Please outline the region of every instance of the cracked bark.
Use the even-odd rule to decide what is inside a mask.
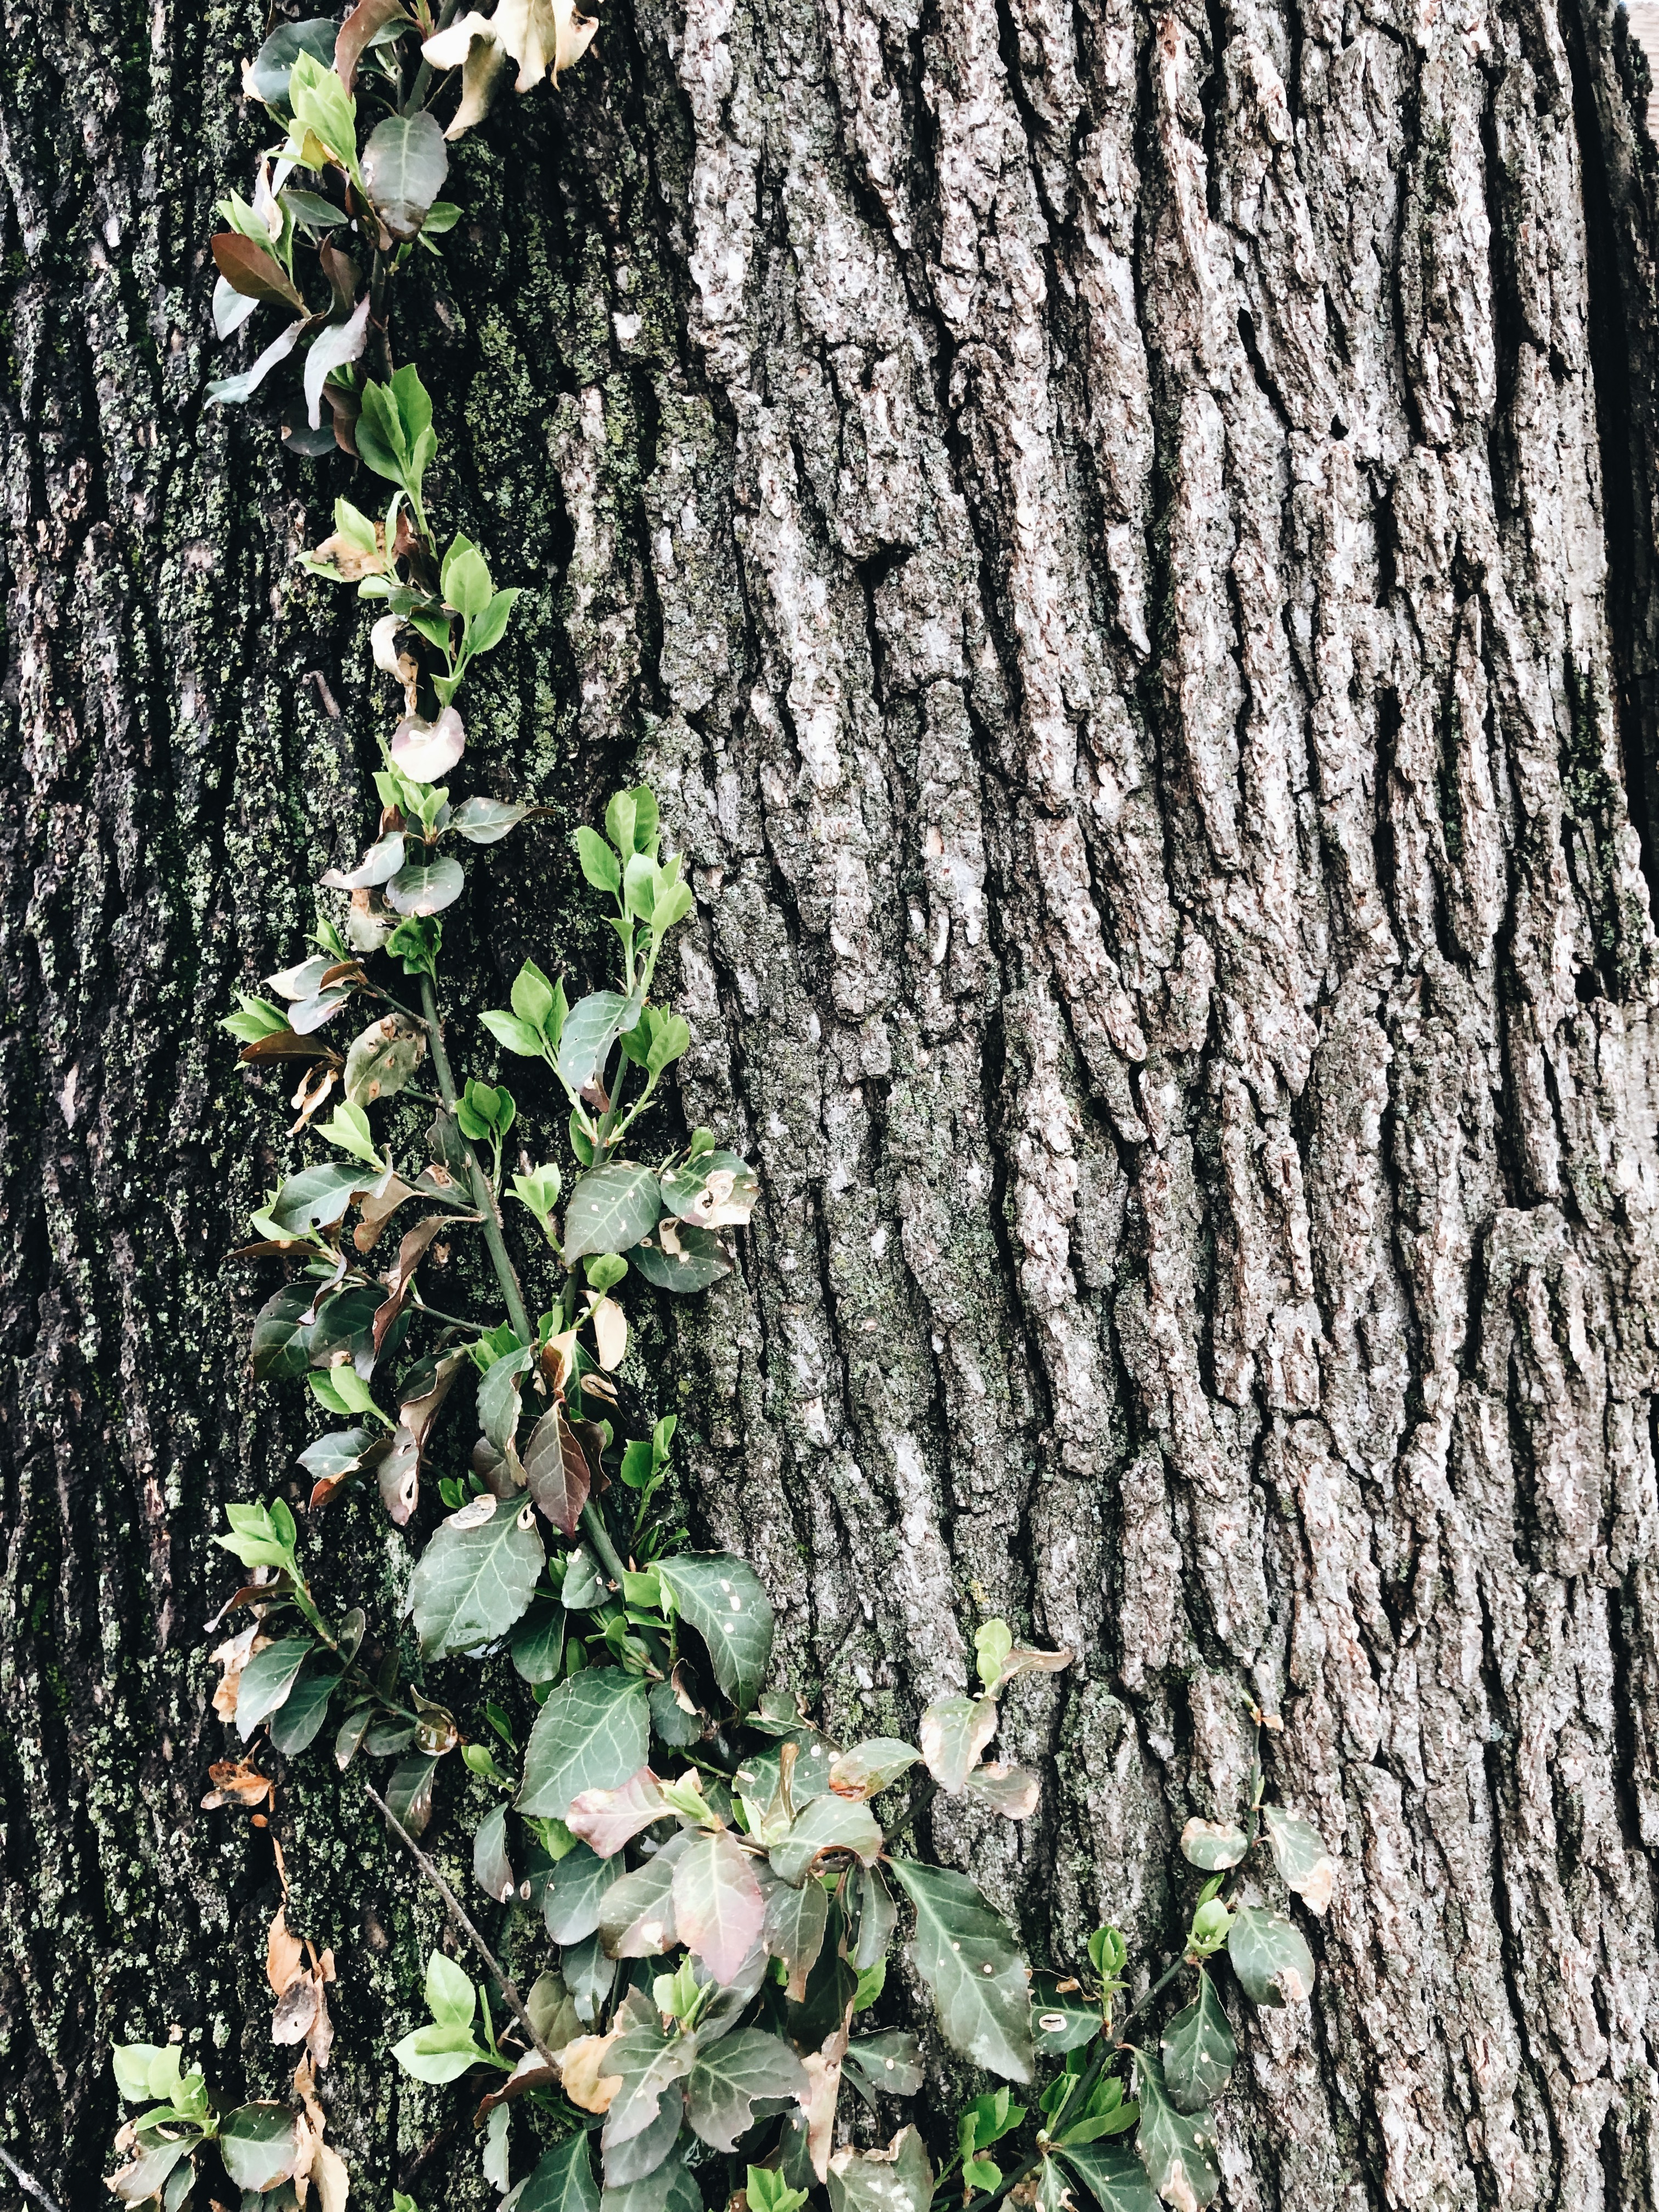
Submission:
[[[1224,1814],[1249,1757],[1238,1693],[1282,1713],[1275,1790],[1342,1856],[1310,2016],[1251,2015],[1223,2112],[1231,2208],[1658,2205],[1651,2045],[1659,1839],[1653,824],[1659,823],[1652,155],[1633,113],[1644,67],[1597,0],[1497,13],[1101,0],[694,0],[609,18],[557,102],[519,101],[460,149],[465,209],[417,341],[458,463],[435,489],[499,573],[532,587],[472,696],[477,773],[588,816],[617,775],[649,775],[700,901],[681,995],[696,1033],[681,1097],[762,1164],[765,1200],[738,1276],[640,1330],[635,1379],[678,1409],[699,1532],[744,1549],[830,1726],[902,1729],[961,1680],[982,1610],[1002,1609],[1079,1662],[1012,1700],[1012,1753],[1044,1764],[1044,1802],[1019,1832],[938,1808],[930,1841],[1021,1918],[1039,1950],[1073,1958],[1103,1913],[1156,1968],[1184,1893],[1170,1838],[1188,1814]],[[381,701],[362,683],[362,624],[291,566],[342,475],[283,457],[271,428],[204,408],[210,204],[257,143],[234,61],[258,35],[246,12],[7,9],[0,192],[12,349],[4,384],[4,2139],[66,2201],[90,2201],[113,2119],[109,2041],[178,2024],[231,2091],[278,2087],[258,1966],[275,1894],[269,1842],[197,1808],[220,1753],[201,1632],[228,1585],[204,1540],[224,1500],[287,1484],[301,1417],[247,1384],[245,1329],[260,1292],[221,1257],[286,1155],[213,1024],[236,985],[297,956],[314,874],[354,849]],[[292,1923],[337,1951],[339,2033],[326,2090],[356,2203],[486,2201],[447,2099],[387,2079],[437,1923],[359,1795],[311,1754],[282,1780]],[[453,974],[603,956],[559,837],[487,857],[451,937]],[[395,1609],[406,1568],[372,1512],[327,1528],[325,1584]],[[434,1833],[452,1860],[476,1804],[452,1776]]]

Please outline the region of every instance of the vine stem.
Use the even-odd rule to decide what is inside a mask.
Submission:
[[[9,2171],[25,2193],[32,2196],[49,2212],[60,2212],[60,2208],[39,2181],[18,2163],[3,2144],[0,2144],[0,2160]]]
[[[521,1344],[535,1341],[517,1275],[506,1248],[495,1200],[474,1147],[457,1129],[465,1151],[475,1206],[482,1218],[485,1243],[507,1306],[509,1319]],[[421,978],[422,1007],[435,1073],[445,1109],[453,1116],[457,1106],[457,1091],[445,1047],[433,978],[423,973]],[[580,1526],[598,1554],[609,1578],[620,1588],[626,1568],[592,1497],[582,1508]]]
[[[437,1890],[456,1929],[470,1942],[500,1987],[503,1999],[545,2064],[556,2072],[555,2057],[536,2030],[515,1983],[496,1958],[438,1869],[370,1782],[362,1784],[366,1793],[413,1857],[421,1871]]]

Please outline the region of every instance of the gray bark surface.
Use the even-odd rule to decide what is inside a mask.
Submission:
[[[710,1121],[763,1167],[739,1274],[639,1330],[631,1379],[678,1411],[694,1530],[745,1551],[777,1599],[787,1656],[832,1729],[907,1732],[1000,1610],[1079,1661],[1010,1698],[1009,1752],[1045,1775],[1040,1816],[1018,1832],[941,1801],[922,1839],[1073,1960],[1103,1915],[1154,1972],[1188,1897],[1173,1838],[1235,1808],[1249,1755],[1245,1692],[1281,1717],[1273,1790],[1320,1826],[1341,1859],[1310,2008],[1239,2017],[1244,2055],[1221,2135],[1229,2212],[1659,2205],[1659,971],[1650,830],[1659,825],[1653,155],[1636,112],[1646,82],[1611,13],[1586,1],[693,0],[607,15],[599,44],[556,96],[502,105],[459,150],[447,258],[394,335],[428,368],[453,459],[435,503],[530,591],[514,637],[476,684],[468,755],[479,787],[554,799],[556,832],[484,859],[450,933],[454,1033],[482,1072],[472,1019],[527,954],[599,981],[603,950],[562,835],[623,775],[649,775],[699,906],[680,964],[685,1121]],[[272,1831],[205,1811],[206,1767],[227,1747],[202,1630],[234,1571],[206,1541],[225,1501],[289,1488],[303,1410],[246,1378],[246,1324],[271,1285],[226,1267],[252,1204],[298,1150],[216,1025],[234,989],[300,956],[310,884],[356,850],[385,700],[363,679],[365,618],[291,564],[320,534],[346,465],[280,452],[274,426],[203,407],[214,373],[204,248],[213,198],[243,186],[257,125],[236,94],[246,9],[7,6],[0,178],[6,301],[0,1328],[4,1328],[0,2139],[70,2207],[98,2201],[115,2106],[112,2040],[159,2038],[173,2024],[231,2094],[281,2091],[262,1948],[281,1838],[303,1933],[334,1946],[337,2038],[324,2094],[358,2204],[490,2203],[452,2094],[395,2079],[385,2046],[419,2016],[418,1984],[441,1915],[322,1747],[282,1772]],[[365,1501],[319,1531],[319,1587],[390,1623],[409,1548]],[[483,1798],[457,1765],[431,1834],[462,1869]],[[435,1685],[475,1717],[475,1670]]]

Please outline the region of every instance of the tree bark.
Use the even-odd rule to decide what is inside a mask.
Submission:
[[[530,590],[471,694],[468,773],[557,809],[556,834],[477,864],[446,973],[471,981],[453,1030],[463,1059],[526,955],[599,981],[605,950],[565,846],[622,776],[649,775],[699,904],[680,965],[685,1122],[708,1121],[761,1164],[765,1195],[737,1273],[706,1300],[643,1311],[630,1377],[647,1403],[682,1413],[680,1504],[695,1532],[746,1552],[777,1600],[782,1645],[830,1728],[907,1733],[931,1695],[962,1685],[974,1625],[996,1610],[1071,1647],[1068,1673],[1010,1700],[1009,1752],[1045,1775],[1040,1816],[1018,1832],[941,1802],[925,1843],[972,1872],[1056,1962],[1104,1916],[1128,1932],[1144,1972],[1168,1957],[1189,1888],[1173,1838],[1188,1814],[1224,1817],[1244,1783],[1249,1698],[1282,1723],[1269,1782],[1340,1853],[1312,2006],[1237,2019],[1245,2049],[1221,2113],[1229,2208],[1659,2207],[1659,995],[1651,916],[1659,825],[1654,155],[1640,122],[1646,65],[1600,0],[1443,8],[695,0],[607,13],[598,46],[556,94],[509,100],[457,150],[465,216],[393,334],[419,358],[449,442],[430,500]],[[319,870],[356,852],[385,700],[363,675],[366,619],[291,562],[348,480],[346,463],[295,461],[270,422],[204,407],[215,373],[204,242],[214,197],[245,185],[259,125],[237,76],[261,33],[246,9],[6,9],[2,2142],[66,2207],[95,2201],[116,2118],[111,2040],[160,2039],[176,2023],[217,2087],[280,2094],[292,2056],[270,2041],[263,1934],[278,1898],[271,1835],[295,1885],[289,1919],[339,1962],[330,2130],[351,2166],[354,2204],[384,2208],[401,2176],[426,2206],[492,2198],[452,2095],[395,2076],[385,2045],[416,2016],[441,1907],[315,1749],[280,1769],[272,1828],[199,1807],[210,1761],[226,1755],[203,1629],[234,1571],[207,1540],[228,1499],[296,1498],[303,1408],[246,1380],[246,1326],[270,1284],[226,1263],[250,1206],[298,1153],[216,1024],[234,989],[299,957]],[[319,1583],[390,1631],[409,1548],[369,1502],[315,1532]],[[457,1766],[430,1835],[453,1871],[483,1799]],[[450,1668],[436,1689],[476,1713],[477,1669]],[[506,1069],[532,1129],[554,1102]]]

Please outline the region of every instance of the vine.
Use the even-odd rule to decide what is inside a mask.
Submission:
[[[1250,2002],[1279,2007],[1307,1997],[1315,1966],[1267,1875],[1322,1913],[1334,1869],[1314,1830],[1265,1799],[1261,1741],[1237,1819],[1188,1822],[1181,1848],[1206,1879],[1170,1963],[1133,2001],[1124,1939],[1103,1927],[1071,1975],[1036,1970],[971,1880],[898,1848],[937,1791],[1023,1820],[1037,1805],[1037,1777],[988,1755],[1013,1685],[1071,1662],[985,1620],[974,1642],[978,1687],[928,1705],[916,1741],[830,1741],[773,1667],[773,1607],[741,1558],[687,1549],[656,1512],[677,1424],[646,1419],[622,1375],[630,1336],[623,1285],[696,1296],[732,1270],[728,1241],[761,1200],[759,1178],[708,1128],[665,1150],[652,1111],[691,1030],[656,993],[661,953],[694,902],[648,787],[619,792],[575,845],[618,945],[615,984],[577,997],[530,961],[482,1029],[564,1094],[568,1167],[531,1158],[512,1092],[453,1066],[442,999],[442,915],[463,891],[462,848],[500,842],[545,810],[449,790],[467,742],[455,701],[472,661],[501,641],[517,599],[460,533],[441,551],[425,498],[438,441],[419,370],[392,358],[392,280],[458,218],[441,198],[451,142],[483,114],[509,59],[522,93],[580,58],[595,29],[564,0],[501,0],[493,17],[362,0],[343,21],[286,24],[266,39],[244,81],[283,133],[213,241],[222,337],[274,302],[295,318],[213,397],[245,402],[271,377],[294,392],[287,441],[311,454],[337,447],[392,489],[384,516],[342,498],[307,568],[379,605],[370,652],[403,696],[377,772],[378,830],[356,867],[328,872],[313,951],[226,1019],[251,1071],[299,1065],[293,1127],[330,1148],[267,1195],[243,1256],[285,1265],[252,1329],[253,1376],[304,1385],[336,1425],[305,1448],[313,1549],[342,1492],[372,1485],[397,1528],[426,1531],[404,1601],[417,1649],[356,1607],[332,1620],[312,1592],[295,1516],[282,1499],[229,1506],[221,1543],[248,1573],[219,1617],[246,1616],[219,1647],[216,1707],[249,1748],[214,1767],[210,1804],[268,1804],[255,1739],[293,1759],[330,1729],[338,1769],[392,1762],[365,1794],[438,1892],[479,1977],[434,1950],[425,1978],[428,2018],[395,2045],[398,2064],[426,2084],[465,2084],[503,2212],[796,2212],[826,2192],[831,2212],[923,2212],[951,2198],[985,2212],[1012,2197],[1059,2212],[1080,2191],[1103,2212],[1202,2206],[1219,2190],[1212,2111],[1237,2056],[1218,1966]],[[278,2041],[305,2043],[294,2102],[222,2107],[175,2043],[116,2051],[127,2160],[109,2184],[122,2202],[180,2212],[224,2177],[246,2207],[345,2203],[349,2185],[314,2090],[328,2057],[331,1960],[290,1936],[281,1910],[268,1950]],[[901,1916],[944,2045],[1004,2086],[973,2097],[938,2168],[915,2124],[862,2149],[843,2092],[865,2105],[880,2135],[924,2081],[922,2045],[907,2028],[873,2027]],[[422,1844],[442,1762],[455,1753],[497,1796],[472,1840],[476,1884],[501,1909],[538,1917],[556,1954],[522,1994]],[[492,1698],[471,1735],[421,1687],[428,1662],[505,1657],[526,1686],[528,1733]],[[427,1302],[422,1266],[472,1230],[485,1246],[502,1310],[468,1318]],[[506,1236],[507,1205],[550,1291],[533,1319]],[[480,1432],[463,1473],[438,1435],[470,1403]],[[385,1272],[370,1255],[404,1208],[419,1209]],[[363,1024],[344,1048],[327,1038],[349,1011]]]

